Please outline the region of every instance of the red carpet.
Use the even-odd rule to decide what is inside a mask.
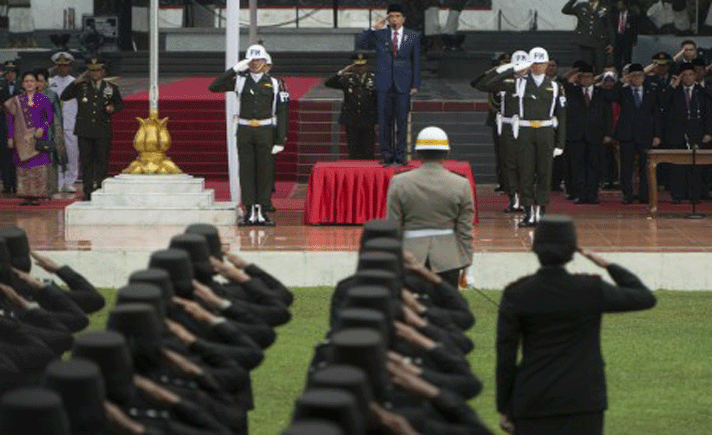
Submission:
[[[208,86],[216,77],[194,77],[173,82],[159,87],[159,98],[162,100],[191,100],[224,101],[225,97],[225,93],[213,93],[208,90]],[[291,100],[299,100],[314,86],[322,79],[315,77],[296,77],[286,76],[282,77],[289,92]],[[126,101],[147,101],[149,96],[149,92],[141,92],[124,97]]]

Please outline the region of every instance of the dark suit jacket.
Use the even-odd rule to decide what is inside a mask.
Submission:
[[[66,87],[61,96],[62,101],[67,101],[76,98],[78,103],[78,109],[74,133],[77,137],[98,138],[111,138],[111,115],[105,111],[104,107],[110,103],[114,106],[114,113],[120,112],[123,107],[123,101],[117,86],[105,80],[100,81],[102,82],[97,90],[89,80],[80,83],[72,82]]]
[[[612,119],[610,95],[605,90],[594,86],[591,100],[589,106],[586,106],[582,87],[565,82],[563,87],[566,89],[567,103],[567,124],[566,129],[567,137],[567,141],[574,142],[580,142],[585,141],[592,144],[602,144],[604,136],[612,136]]]
[[[403,37],[400,48],[394,57],[393,53],[391,35],[391,29],[387,27],[379,30],[366,30],[357,38],[356,46],[363,49],[375,49],[377,53],[375,71],[375,87],[377,91],[387,91],[394,85],[397,93],[409,93],[411,88],[420,88],[421,76],[420,67],[420,33],[403,27]]]
[[[624,47],[631,47],[637,43],[638,33],[638,15],[629,9],[627,12],[627,16],[624,31],[622,35],[622,43]],[[615,35],[614,42],[618,40],[619,35],[618,31],[620,16],[620,11],[616,10],[609,11],[610,29],[613,35]]]
[[[14,96],[21,94],[23,90],[19,81],[17,79],[14,83],[14,89],[12,93],[10,91],[8,82],[3,78],[0,82],[0,105],[6,101]],[[0,143],[6,143],[3,141],[7,141],[7,122],[4,107],[3,105],[3,109],[0,109],[0,135],[3,137],[0,139]]]
[[[613,35],[607,15],[608,11],[600,2],[596,10],[593,11],[588,1],[575,4],[577,0],[570,0],[562,7],[562,13],[568,15],[575,15],[577,18],[577,25],[574,31],[574,43],[581,46],[590,47],[604,47],[612,43]]]
[[[517,419],[604,411],[607,407],[604,365],[600,345],[600,329],[602,314],[606,312],[620,312],[646,309],[655,306],[656,298],[635,275],[620,266],[610,265],[607,270],[617,285],[608,284],[597,275],[571,275],[562,267],[542,267],[534,274],[510,284],[504,291],[500,307],[497,331],[497,365],[496,374],[497,396],[496,400],[498,412]],[[518,349],[521,342],[523,357],[519,365],[516,364]]]
[[[702,145],[702,136],[712,133],[712,108],[708,94],[700,85],[693,86],[689,114],[684,91],[684,87],[681,83],[677,88],[667,87],[659,96],[662,109],[665,115],[663,124],[664,141],[666,145],[678,148],[685,147],[686,143]]]
[[[658,102],[658,92],[643,84],[643,99],[640,107],[636,107],[632,89],[630,86],[623,87],[619,85],[611,91],[614,99],[620,101],[620,113],[614,136],[618,141],[628,143],[633,143],[650,147],[654,137],[658,137],[662,139],[662,134],[661,115]]]

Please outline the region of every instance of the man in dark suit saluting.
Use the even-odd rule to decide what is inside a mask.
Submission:
[[[380,130],[381,160],[382,164],[406,164],[407,115],[410,108],[410,96],[418,91],[420,84],[420,33],[403,27],[405,20],[402,4],[390,4],[387,10],[388,15],[375,24],[372,29],[367,30],[360,35],[357,41],[357,46],[364,49],[376,49],[375,87],[377,92],[378,118]],[[395,151],[393,146],[392,129],[394,118],[396,125]],[[388,21],[388,28],[383,27]]]
[[[600,330],[603,313],[634,311],[652,308],[656,303],[656,297],[635,275],[621,266],[609,263],[597,256],[577,248],[576,235],[572,219],[568,216],[544,215],[536,227],[532,249],[538,257],[542,267],[535,273],[505,287],[500,305],[497,332],[496,402],[503,430],[520,435],[601,435],[603,431],[603,414],[607,407],[607,399],[603,357],[601,353]],[[569,274],[563,266],[570,261],[577,250],[595,264],[606,269],[615,284],[609,284],[596,275]],[[521,342],[523,348],[521,361],[517,366],[517,352]]]

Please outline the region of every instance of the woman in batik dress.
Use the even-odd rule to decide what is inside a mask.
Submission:
[[[6,101],[4,105],[6,111],[8,126],[8,147],[13,149],[13,161],[17,169],[17,196],[25,199],[19,205],[39,205],[39,199],[48,197],[47,186],[47,165],[51,163],[51,152],[36,151],[36,139],[48,139],[48,131],[53,121],[53,113],[50,100],[45,96],[37,91],[37,75],[32,72],[25,72],[22,77],[22,86],[25,92]]]

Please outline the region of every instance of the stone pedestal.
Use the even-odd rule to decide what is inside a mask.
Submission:
[[[65,209],[65,225],[186,225],[194,223],[209,223],[215,225],[235,225],[238,217],[237,204],[233,202],[215,202],[213,189],[205,189],[203,179],[184,174],[178,175],[130,175],[123,174],[107,179],[102,183],[102,188],[92,193],[91,201],[73,203]]]

